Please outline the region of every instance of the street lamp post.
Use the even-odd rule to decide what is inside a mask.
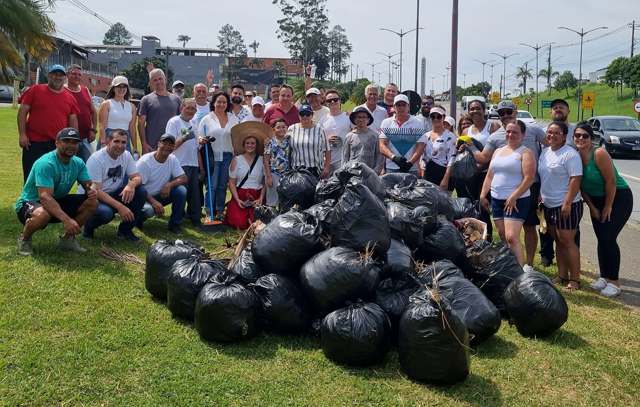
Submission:
[[[387,54],[380,52],[376,52],[379,54],[386,57],[388,60],[388,66],[389,70],[388,71],[389,75],[389,79],[388,82],[391,83],[392,81],[392,69],[391,65],[392,63],[391,58],[392,58],[400,54],[400,52],[393,54]]]
[[[414,91],[418,93],[418,69],[419,47],[419,16],[420,4],[420,0],[416,0],[416,26],[415,30],[416,34],[415,53],[415,61],[414,84]]]
[[[557,29],[562,29],[570,31],[575,33],[580,36],[580,57],[579,68],[578,91],[578,102],[577,120],[580,120],[581,112],[581,101],[582,97],[581,92],[582,68],[583,46],[583,40],[584,36],[590,33],[600,29],[607,29],[608,27],[603,26],[594,28],[585,32],[583,27],[580,31],[577,31],[567,27],[562,26]]]
[[[494,62],[493,60],[487,61],[481,61],[477,59],[475,59],[473,60],[481,64],[482,64],[482,82],[486,81],[485,80],[485,65],[490,64],[488,63]]]
[[[371,79],[371,83],[373,83],[375,82],[374,73],[374,67],[385,61],[379,61],[381,62],[373,63],[365,63],[370,66],[371,66],[371,74],[372,72]]]
[[[498,56],[503,59],[503,78],[502,78],[500,87],[501,97],[502,99],[503,94],[506,93],[506,60],[511,57],[517,55],[518,55],[518,53],[508,54],[510,55],[504,54],[500,54],[493,52],[491,54]]]
[[[417,30],[420,27],[416,28],[404,32],[402,28],[399,32],[386,28],[380,28],[380,30],[386,31],[390,32],[399,36],[400,40],[400,61],[399,84],[400,92],[402,89],[402,66],[403,60],[402,56],[403,52],[403,38],[405,35]]]
[[[525,43],[520,43],[520,45],[528,47],[534,49],[536,53],[536,116],[540,115],[539,114],[539,95],[538,97],[539,91],[538,83],[539,81],[539,69],[538,60],[539,50],[544,47],[548,45],[549,44],[542,45],[538,45],[537,42],[535,46]]]
[[[450,89],[450,114],[455,120],[456,116],[456,97],[458,62],[457,54],[458,50],[458,0],[453,0],[452,5],[452,23],[451,46],[451,67],[452,71]]]

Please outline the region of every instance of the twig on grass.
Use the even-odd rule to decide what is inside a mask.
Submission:
[[[131,263],[137,265],[145,265],[144,261],[139,258],[133,254],[129,253],[118,252],[117,250],[110,248],[103,243],[100,250],[99,254],[103,257],[110,260],[122,263]]]

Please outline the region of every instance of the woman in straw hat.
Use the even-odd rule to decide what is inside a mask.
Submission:
[[[232,159],[229,170],[229,188],[233,197],[228,203],[225,223],[236,229],[246,229],[254,220],[254,207],[261,204],[264,200],[266,189],[264,185],[264,165],[262,156],[265,142],[271,132],[269,126],[263,123],[250,121],[234,126],[231,131],[231,136],[234,150],[237,155]]]
[[[129,102],[130,94],[128,79],[123,76],[116,76],[113,79],[105,100],[100,106],[98,114],[99,118],[99,139],[97,143],[97,149],[106,144],[106,136],[117,129],[123,130],[127,135],[127,150],[132,153],[137,153],[136,129],[136,106]]]

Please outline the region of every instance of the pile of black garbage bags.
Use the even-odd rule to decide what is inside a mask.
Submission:
[[[548,335],[560,328],[567,320],[568,310],[565,300],[546,276],[538,272],[524,273],[508,247],[481,240],[466,244],[455,223],[457,219],[477,216],[477,206],[469,200],[453,198],[437,186],[408,174],[389,174],[379,177],[367,165],[349,161],[329,179],[319,181],[314,174],[305,170],[293,170],[282,178],[278,192],[287,212],[257,211],[265,226],[235,259],[229,261],[210,259],[202,248],[185,241],[158,241],[149,248],[146,261],[145,286],[157,300],[165,300],[173,316],[193,322],[201,338],[207,341],[232,342],[250,338],[263,330],[286,334],[319,335],[322,350],[329,359],[343,365],[364,366],[381,363],[391,348],[397,347],[401,369],[413,380],[436,384],[450,384],[464,380],[469,374],[469,350],[498,332],[502,319],[510,320],[522,335],[532,337]]]

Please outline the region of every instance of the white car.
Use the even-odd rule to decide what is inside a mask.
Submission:
[[[533,125],[537,124],[536,120],[535,119],[531,114],[530,112],[522,110],[518,110],[517,113],[517,119],[522,121],[526,125]]]

